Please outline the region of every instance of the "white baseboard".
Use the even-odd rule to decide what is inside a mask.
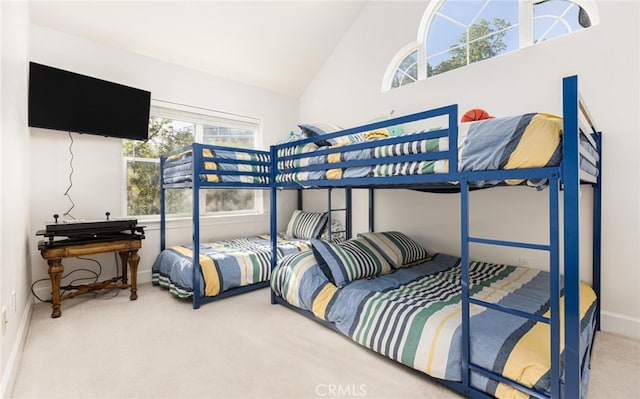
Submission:
[[[633,339],[640,340],[640,319],[627,316],[607,311],[601,311],[601,330],[628,337]]]
[[[0,398],[4,399],[9,397],[11,395],[17,374],[29,328],[33,307],[33,301],[28,300],[22,316],[14,344],[9,357],[6,368],[2,376],[2,380],[0,384]]]
[[[143,271],[138,271],[137,282],[138,284],[151,282],[152,278],[152,274],[151,270],[147,270]]]

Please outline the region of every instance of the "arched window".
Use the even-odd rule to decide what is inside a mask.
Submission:
[[[435,0],[429,3],[421,21],[417,41],[406,46],[392,59],[383,82],[383,90],[399,87],[410,83],[476,62],[513,51],[587,28],[597,23],[597,12],[593,0],[480,0],[476,1],[444,0]]]
[[[414,82],[418,80],[418,51],[412,51],[409,55],[404,58],[396,69],[393,79],[391,87],[393,88],[397,87]]]

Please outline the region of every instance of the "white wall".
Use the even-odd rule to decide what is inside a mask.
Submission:
[[[31,25],[30,60],[36,62],[151,91],[151,98],[255,117],[262,120],[263,148],[286,136],[298,118],[298,100],[294,98],[206,74],[110,47],[38,26]],[[105,211],[110,211],[113,217],[124,216],[124,185],[121,140],[97,136],[73,134],[73,184],[70,193],[75,206],[71,213],[77,219],[103,219]],[[31,173],[28,185],[31,194],[30,237],[47,222],[53,220],[53,213],[64,214],[72,204],[63,194],[69,185],[70,140],[66,132],[31,128]],[[213,240],[269,232],[268,202],[265,215],[230,218],[215,218],[203,221],[202,237]],[[159,228],[157,220],[144,220],[146,236],[141,253],[138,282],[150,281],[150,271],[152,263],[159,252]],[[168,225],[168,245],[191,242],[191,220],[182,220]],[[47,279],[47,266],[34,247],[30,254],[33,266],[33,280]],[[284,225],[293,208],[293,192],[281,195],[279,216],[280,226]],[[48,279],[36,284],[36,292],[47,298],[50,291]],[[96,256],[107,270],[112,270],[113,255]],[[80,262],[71,259],[64,261],[66,271],[80,266]]]
[[[29,153],[28,148],[30,140],[27,124],[27,73],[28,30],[29,22],[27,4],[22,2],[0,2],[0,43],[2,58],[0,69],[0,234],[0,309],[6,310],[6,331],[2,334],[0,348],[0,398],[9,395],[20,358],[22,345],[24,341],[30,313],[31,296],[29,291],[30,279],[29,249],[33,246],[33,237],[28,228],[30,195],[27,182],[29,178]]]
[[[639,53],[638,2],[597,2],[601,24],[584,31],[481,62],[384,93],[380,92],[382,79],[389,62],[399,49],[416,39],[418,23],[426,6],[426,2],[370,2],[300,99],[301,122],[328,122],[347,127],[357,125],[386,114],[392,109],[400,115],[457,102],[460,112],[479,106],[498,116],[530,112],[547,112],[561,114],[561,77],[578,74],[580,88],[604,136],[603,171],[603,266],[602,289],[603,329],[640,339],[640,276],[638,244],[640,217],[638,202],[639,169],[637,161],[639,146]],[[459,254],[459,200],[457,196],[386,190],[377,195],[376,230],[401,229],[414,236],[432,250]],[[539,222],[548,215],[546,192],[538,193],[528,188],[500,188],[472,193],[471,234],[548,243],[547,227]],[[542,255],[516,250],[494,255],[491,249],[473,247],[473,256],[483,259],[517,264],[522,257],[532,266],[547,264]],[[586,264],[590,261],[590,249],[584,245],[582,267],[585,280],[592,279]],[[365,211],[354,220],[354,232],[367,229]],[[354,196],[357,205],[366,208],[366,196],[357,192]],[[590,188],[584,188],[583,214],[588,206]],[[582,230],[582,240],[586,241],[591,225],[587,220]]]

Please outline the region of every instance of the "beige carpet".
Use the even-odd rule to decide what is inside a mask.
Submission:
[[[108,299],[113,293],[96,296],[89,295],[62,302],[62,318],[50,319],[50,304],[39,304],[35,306],[24,352],[13,392],[12,398],[298,398],[346,397],[377,398],[457,398],[461,397],[418,373],[363,348],[344,337],[282,306],[270,304],[268,288],[206,304],[198,310],[191,309],[191,303],[176,299],[165,290],[143,283],[137,301],[128,301],[128,291],[120,291],[117,297]],[[640,399],[640,343],[600,332],[597,336],[588,394],[589,398]]]

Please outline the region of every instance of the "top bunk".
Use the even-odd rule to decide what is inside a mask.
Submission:
[[[271,147],[271,178],[277,188],[342,187],[354,187],[409,188],[440,192],[458,191],[461,179],[468,180],[470,188],[482,188],[500,185],[527,185],[539,188],[546,186],[548,177],[555,175],[562,179],[577,175],[581,183],[596,184],[600,167],[599,133],[577,89],[577,75],[563,79],[563,117],[542,113],[534,113],[459,123],[458,105],[452,105],[320,135],[317,128],[302,139],[282,143]],[[389,133],[400,125],[406,133],[394,136]]]
[[[268,151],[197,143],[192,144],[166,154],[160,158],[162,188],[192,188],[207,187],[230,188],[269,188],[269,174],[270,156]]]

